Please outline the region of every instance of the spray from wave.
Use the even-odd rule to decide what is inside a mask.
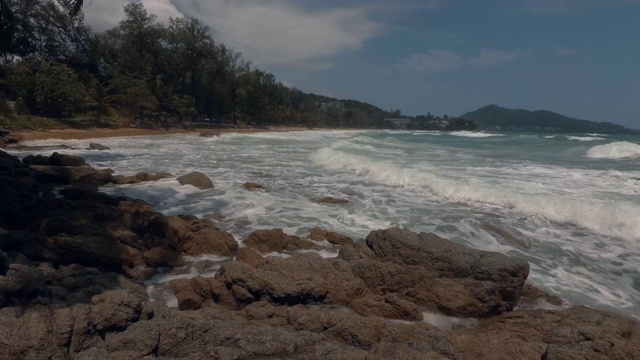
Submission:
[[[586,154],[587,158],[600,159],[615,159],[640,158],[640,145],[625,141],[621,141],[608,144],[595,146],[589,149]]]
[[[457,179],[434,173],[432,169],[417,169],[401,168],[392,164],[362,156],[350,154],[330,148],[322,148],[311,155],[311,159],[315,164],[331,170],[346,171],[359,175],[364,175],[377,182],[396,187],[417,187],[427,189],[436,196],[451,201],[460,201],[468,203],[479,203],[496,205],[522,213],[529,214],[533,213],[540,214],[549,220],[578,225],[596,233],[628,239],[637,239],[640,235],[640,224],[637,220],[640,216],[640,207],[632,203],[614,202],[595,199],[578,198],[545,192],[531,193],[530,189],[520,188],[507,183],[478,182],[473,184],[461,178]]]
[[[453,131],[455,132],[450,132],[449,135],[462,137],[477,138],[484,138],[489,137],[504,136],[504,134],[500,134],[486,133],[481,132],[461,131]]]

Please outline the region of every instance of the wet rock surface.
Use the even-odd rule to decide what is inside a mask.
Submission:
[[[585,306],[568,307],[559,299],[525,283],[529,270],[527,262],[501,254],[470,249],[431,234],[393,228],[371,232],[362,242],[322,229],[312,229],[308,240],[288,235],[282,229],[256,230],[244,240],[241,249],[232,235],[219,229],[211,220],[188,215],[165,216],[140,200],[112,196],[96,191],[102,180],[89,181],[83,176],[68,176],[65,182],[32,166],[87,169],[83,159],[57,154],[53,166],[51,157],[28,157],[24,162],[0,150],[0,329],[0,359],[141,359],[148,358],[183,359],[532,359],[640,359],[640,322]],[[167,283],[165,289],[175,296],[178,308],[168,308],[164,302],[151,301],[141,281],[167,267],[181,267],[189,257],[222,255],[230,259],[207,275],[192,277],[187,274]],[[313,251],[330,249],[339,256],[325,259]],[[54,194],[54,185],[72,184]],[[286,253],[286,257],[273,257],[273,253]],[[430,320],[437,315],[440,322]]]
[[[257,191],[268,192],[268,189],[263,186],[263,185],[256,183],[251,182],[247,182],[243,184],[243,188],[250,191]]]
[[[193,171],[193,172],[183,175],[177,178],[178,182],[182,185],[191,185],[200,189],[209,189],[214,187],[214,186],[210,178],[209,178],[203,173],[197,171]]]
[[[319,205],[320,204],[332,204],[337,205],[348,204],[349,202],[349,200],[345,199],[330,197],[324,197],[318,200]]]

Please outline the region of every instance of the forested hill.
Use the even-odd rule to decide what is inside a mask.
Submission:
[[[83,15],[73,18],[68,17],[65,0],[6,0],[15,15],[15,35],[11,47],[0,47],[0,117],[34,116],[68,120],[83,118],[102,124],[113,124],[129,118],[139,124],[174,126],[190,122],[202,122],[241,126],[288,126],[374,128],[396,127],[395,123],[387,120],[399,118],[400,110],[387,111],[366,103],[311,94],[284,85],[271,74],[255,67],[238,53],[213,38],[208,28],[196,18],[173,18],[162,24],[137,1],[124,6],[125,18],[111,29],[98,33],[84,24]],[[433,123],[444,128],[468,122],[448,120]],[[418,127],[428,123],[405,116]]]
[[[474,122],[479,130],[522,131],[551,132],[584,133],[621,134],[625,133],[638,134],[640,131],[629,129],[622,126],[606,122],[596,122],[585,120],[581,120],[572,118],[546,110],[532,111],[517,109],[511,109],[500,107],[496,105],[490,105],[465,114],[460,117],[463,119],[470,120]]]

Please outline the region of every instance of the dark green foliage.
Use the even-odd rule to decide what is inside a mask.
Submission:
[[[493,105],[489,105],[463,115],[461,118],[473,121],[476,123],[479,129],[488,130],[513,131],[555,132],[576,133],[596,133],[609,134],[638,133],[638,131],[629,129],[619,125],[603,122],[595,122],[576,119],[545,110],[536,111],[532,111],[517,109],[509,109]]]
[[[26,108],[33,115],[58,118],[71,116],[84,109],[85,103],[86,90],[73,70],[62,64],[40,59],[35,58],[23,60],[9,67],[7,82],[8,86],[15,95],[19,106]]]
[[[82,0],[0,0],[3,10],[13,11],[15,22],[12,48],[4,48],[0,62],[0,92],[19,103],[19,110],[33,114],[53,117],[70,116],[86,109],[94,119],[123,115],[144,123],[155,122],[163,126],[201,119],[219,123],[260,126],[296,126],[370,128],[386,128],[390,126],[387,118],[401,116],[401,110],[386,111],[372,105],[352,100],[337,99],[306,93],[278,82],[272,74],[254,68],[237,53],[213,39],[207,27],[194,18],[173,18],[163,25],[138,2],[131,2],[124,7],[125,17],[118,25],[102,33],[96,34],[83,24],[83,17],[78,12],[83,4]],[[413,123],[418,128],[424,128],[425,123],[416,118]]]

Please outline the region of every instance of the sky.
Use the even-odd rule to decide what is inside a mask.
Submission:
[[[385,109],[400,109],[406,115],[428,114],[458,116],[489,104],[531,110],[549,110],[580,119],[612,122],[640,130],[640,0],[342,0],[138,0],[161,21],[178,16],[194,16],[209,27],[214,38],[239,52],[256,67],[273,73],[278,81],[306,92],[364,101]],[[124,17],[122,8],[128,0],[93,0],[85,3],[84,12],[87,23],[99,32],[115,25]]]

